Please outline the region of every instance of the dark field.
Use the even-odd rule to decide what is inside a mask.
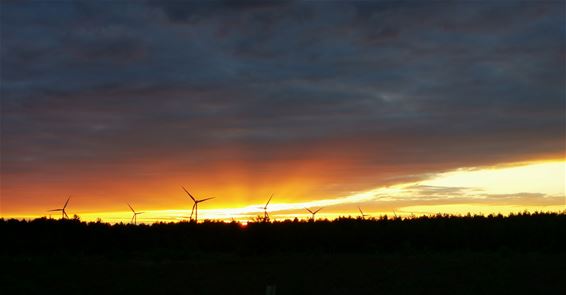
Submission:
[[[277,294],[553,294],[566,294],[566,214],[521,214],[508,217],[456,217],[442,216],[403,220],[376,220],[342,219],[336,221],[257,223],[242,227],[237,224],[210,222],[201,223],[155,224],[150,226],[112,225],[101,223],[82,223],[77,220],[58,221],[41,219],[29,222],[0,220],[0,227],[3,238],[1,262],[2,266],[1,283],[3,294],[52,294],[56,293],[91,294],[266,294],[266,285],[277,285]]]

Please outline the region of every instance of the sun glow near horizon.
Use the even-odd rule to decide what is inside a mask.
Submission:
[[[362,208],[365,214],[375,218],[384,215],[410,216],[436,213],[459,214],[487,214],[500,213],[504,214],[526,211],[547,211],[558,212],[566,209],[564,181],[566,172],[566,161],[531,162],[523,165],[460,169],[438,174],[428,179],[416,182],[404,183],[355,193],[340,197],[299,202],[281,202],[276,195],[268,209],[273,219],[278,220],[297,218],[304,219],[311,217],[304,208],[324,208],[316,217],[332,219],[342,216],[359,216],[358,207]],[[228,208],[214,208],[212,199],[208,204],[203,202],[199,209],[199,220],[210,219],[228,221],[233,220],[247,222],[262,214],[264,204],[259,203]],[[138,217],[138,223],[169,222],[177,222],[189,219],[190,209],[153,210],[139,207],[135,210],[146,212]],[[132,211],[91,212],[71,209],[69,215],[78,214],[84,221],[94,221],[98,219],[111,223],[130,222]],[[43,214],[1,215],[5,218],[35,218],[49,215]],[[52,218],[59,218],[58,214],[51,214]],[[192,206],[187,199],[187,209]]]

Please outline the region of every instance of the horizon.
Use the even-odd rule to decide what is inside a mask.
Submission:
[[[339,215],[331,219],[316,217],[314,221],[310,213],[304,216],[289,215],[284,218],[277,219],[275,218],[265,221],[254,217],[262,217],[257,215],[249,219],[199,219],[198,223],[193,220],[186,219],[182,220],[168,220],[160,219],[150,222],[139,222],[135,223],[126,221],[110,221],[99,218],[94,220],[84,220],[80,216],[76,215],[65,219],[46,216],[31,218],[8,218],[0,217],[0,221],[13,221],[30,223],[35,221],[76,222],[87,224],[98,223],[110,225],[145,226],[150,226],[156,224],[199,224],[214,223],[231,224],[235,223],[245,227],[249,224],[270,224],[296,222],[307,223],[320,222],[329,223],[347,220],[352,220],[366,222],[377,222],[391,220],[407,220],[449,218],[509,218],[519,216],[554,215],[562,215],[566,214],[566,210],[558,211],[526,211],[509,212],[507,213],[491,213],[487,214],[483,213],[477,214],[468,213],[462,214],[441,213],[403,212],[389,215],[387,214],[372,216],[366,216],[362,218],[361,214],[355,215]]]
[[[317,213],[317,218],[333,220],[342,217],[360,217],[360,209],[370,217],[394,216],[405,217],[441,214],[462,215],[469,214],[478,215],[501,214],[505,215],[524,212],[564,212],[566,205],[560,171],[566,167],[566,162],[555,161],[508,166],[501,168],[481,169],[477,168],[469,171],[453,171],[442,173],[442,176],[419,182],[406,183],[372,190],[334,199],[328,199],[302,203],[277,203],[277,194],[269,204],[268,211],[273,220],[309,219],[311,215],[305,208],[323,208],[321,212]],[[486,182],[480,177],[470,177],[470,174],[491,174],[491,180],[497,177],[499,181],[512,179],[518,182],[526,181],[518,176],[533,173],[543,176],[538,180],[546,180],[542,187],[553,189],[546,191],[546,197],[520,190],[524,187],[515,188],[515,192],[502,190],[496,194],[493,188],[484,188],[480,185],[473,187],[430,186],[434,184],[454,183],[454,178],[459,178],[460,182],[465,181]],[[216,208],[211,200],[207,207],[199,210],[200,220],[207,220],[249,222],[261,216],[264,204],[251,204],[242,207]],[[144,211],[144,215],[139,216],[139,223],[178,222],[189,220],[190,209],[169,209],[155,210],[134,206],[135,212]],[[77,215],[84,221],[95,221],[99,219],[111,223],[127,222],[132,216],[130,209],[119,211],[109,211],[93,212],[73,210],[72,203],[81,197],[71,195],[68,211],[69,216]],[[406,198],[416,196],[410,194],[424,193],[428,190],[448,190],[450,199],[460,195],[458,200],[451,203],[441,200],[439,205],[419,205],[417,201],[405,206],[398,206],[397,202],[407,203]],[[7,215],[2,218],[31,219],[44,217],[59,219],[59,213],[44,212],[30,215]],[[554,176],[553,182],[548,178],[541,171]],[[186,203],[187,208],[191,205],[191,200],[187,198]],[[430,202],[431,198],[425,200],[421,197],[420,202]],[[179,195],[186,193],[182,189]],[[486,195],[492,198],[487,200]]]

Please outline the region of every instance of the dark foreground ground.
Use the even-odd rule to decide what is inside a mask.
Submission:
[[[2,294],[210,294],[265,294],[267,284],[277,284],[277,294],[566,294],[566,254],[504,253],[419,253],[415,254],[358,255],[354,254],[322,255],[278,255],[241,257],[216,255],[199,255],[188,259],[174,260],[146,257],[124,259],[87,256],[61,257],[2,257]]]
[[[486,218],[467,218],[441,217],[412,220],[375,220],[369,221],[346,219],[333,222],[257,224],[243,228],[236,224],[211,223],[205,224],[164,224],[147,226],[113,225],[67,221],[40,220],[25,222],[0,220],[3,239],[2,245],[0,286],[2,294],[266,294],[266,285],[276,285],[278,294],[566,294],[566,251],[565,246],[566,222],[564,214],[544,214]]]

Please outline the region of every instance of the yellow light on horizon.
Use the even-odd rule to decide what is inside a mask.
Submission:
[[[480,214],[507,213],[526,211],[549,211],[558,212],[565,209],[565,191],[566,161],[555,161],[511,166],[502,166],[483,169],[462,169],[438,174],[429,179],[418,182],[404,183],[386,187],[381,187],[340,197],[299,202],[277,202],[276,198],[269,206],[268,210],[273,218],[280,220],[297,218],[304,219],[309,217],[304,208],[313,208],[326,207],[316,217],[322,219],[327,218],[331,219],[341,216],[359,216],[357,205],[364,202],[364,213],[377,217],[384,214],[391,215],[395,209],[398,216],[416,213]],[[229,221],[234,220],[247,222],[262,214],[264,203],[227,208],[199,209],[199,221],[209,219]],[[460,193],[460,199],[468,198],[469,202],[450,203],[450,196],[435,203],[421,204],[418,199],[411,199],[420,187],[459,188],[471,189]],[[151,210],[136,208],[146,213],[138,216],[138,223],[151,223],[159,221],[176,222],[187,220],[190,213],[188,209]],[[130,222],[132,213],[128,211],[102,212],[78,212],[82,220],[95,221],[99,218],[109,223]],[[497,198],[483,200],[481,196],[522,194],[521,193],[535,194],[528,202],[537,201],[537,194],[543,195],[540,204],[523,202],[519,199],[511,199],[510,203],[498,203]],[[21,215],[3,216],[7,218],[34,218],[48,215]],[[413,200],[412,204],[408,202],[404,200]],[[58,219],[58,214],[52,216]]]
[[[426,185],[456,187],[475,187],[496,194],[505,194],[525,192],[532,192],[563,196],[565,195],[566,175],[566,161],[557,161],[553,162],[535,163],[526,165],[510,167],[496,167],[484,169],[462,169],[441,174],[432,179],[420,183]]]

